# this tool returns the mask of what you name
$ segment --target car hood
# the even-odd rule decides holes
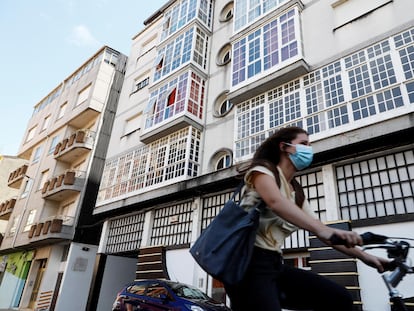
[[[224,303],[220,303],[213,300],[197,300],[193,299],[195,300],[190,300],[202,307],[208,310],[209,311],[230,311],[230,309],[226,307]]]

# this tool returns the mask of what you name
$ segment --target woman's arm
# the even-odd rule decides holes
[[[297,226],[313,233],[326,243],[331,245],[329,239],[334,234],[346,241],[348,247],[352,247],[356,245],[362,245],[362,239],[358,234],[352,231],[348,231],[331,228],[325,225],[319,220],[312,217],[296,206],[293,202],[282,195],[273,177],[263,173],[257,172],[252,174],[252,181],[257,191],[270,209],[285,220]]]
[[[339,251],[352,257],[358,258],[366,264],[376,269],[380,272],[384,272],[383,264],[390,262],[386,259],[374,256],[354,246],[358,245],[362,245],[362,240],[359,234],[355,232],[331,228],[325,225],[319,220],[309,215],[299,208],[291,201],[282,195],[275,181],[271,176],[261,173],[254,173],[252,180],[257,191],[270,209],[271,209],[279,216],[297,226],[313,233],[325,243],[332,246]],[[334,234],[347,242],[347,246],[339,245],[332,245],[330,238]]]
[[[389,261],[389,260],[379,257],[370,254],[356,247],[348,248],[346,246],[338,245],[333,245],[333,247],[339,251],[352,257],[360,259],[362,261],[369,266],[370,266],[377,269],[380,273],[384,272],[384,265],[390,262]]]

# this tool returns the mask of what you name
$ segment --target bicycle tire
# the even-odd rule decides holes
[[[391,307],[391,311],[408,311],[407,307],[406,307],[404,302],[402,298],[400,297],[394,297],[390,298]]]

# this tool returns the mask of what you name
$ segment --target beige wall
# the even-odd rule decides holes
[[[4,155],[4,156],[0,155],[0,203],[1,203],[9,199],[18,195],[18,189],[8,187],[8,180],[10,173],[27,162],[25,160],[17,158],[18,157]],[[0,233],[4,233],[8,222],[4,220],[0,220]]]

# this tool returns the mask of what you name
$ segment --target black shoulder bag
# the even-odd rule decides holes
[[[236,195],[240,192],[244,182],[242,182],[238,187],[232,196],[225,204],[223,208],[219,213],[202,233],[191,248],[190,252],[196,261],[205,271],[216,279],[226,284],[232,285],[241,281],[250,262],[256,237],[256,233],[259,223],[260,210],[266,205],[262,200],[253,208],[246,212],[235,200]]]
[[[241,281],[250,262],[256,237],[256,233],[259,223],[260,211],[265,208],[265,204],[262,200],[247,212],[235,202],[235,198],[242,188],[245,182],[242,182],[235,191],[231,198],[225,204],[223,208],[219,213],[202,233],[191,248],[190,252],[196,261],[205,271],[216,279],[226,284],[232,285]],[[305,198],[303,187],[293,178],[292,184],[296,192],[296,205],[301,207]],[[277,183],[280,188],[281,181],[277,169],[274,174]]]

